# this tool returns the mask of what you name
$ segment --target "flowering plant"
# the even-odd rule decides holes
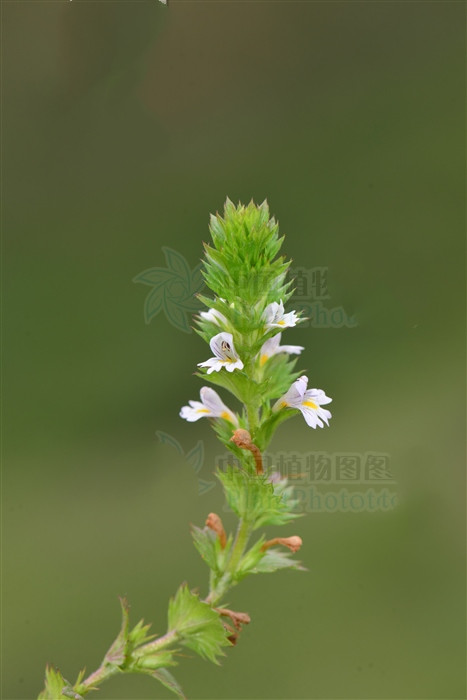
[[[239,519],[236,533],[227,533],[219,516],[213,513],[208,514],[204,527],[193,527],[194,544],[209,569],[209,591],[203,600],[184,583],[169,603],[167,634],[156,639],[142,621],[130,629],[127,602],[122,598],[122,627],[99,668],[85,679],[82,671],[73,685],[67,682],[58,670],[47,667],[45,688],[39,699],[54,700],[60,697],[81,698],[107,678],[119,672],[146,673],[156,678],[180,698],[184,697],[183,691],[168,669],[178,663],[180,647],[185,647],[216,663],[226,647],[235,644],[243,625],[251,622],[248,613],[230,610],[221,602],[228,590],[248,575],[302,567],[292,556],[303,543],[299,536],[266,538],[261,534],[251,543],[254,533],[265,526],[280,526],[298,518],[291,488],[278,472],[264,470],[262,455],[279,424],[300,412],[311,428],[327,426],[332,413],[324,407],[332,400],[320,389],[308,388],[308,378],[293,370],[297,359],[304,347],[280,344],[282,332],[299,324],[302,319],[295,311],[285,312],[284,305],[292,294],[286,275],[290,263],[278,255],[282,242],[276,221],[270,217],[267,203],[236,206],[227,199],[223,216],[211,216],[212,245],[205,245],[204,280],[215,296],[198,296],[209,309],[196,316],[197,332],[209,345],[213,356],[198,364],[198,375],[205,381],[230,392],[241,405],[240,412],[228,407],[215,389],[205,386],[200,389],[200,401],[190,400],[179,415],[190,423],[208,417],[220,440],[237,458],[238,464],[216,472],[229,506]]]

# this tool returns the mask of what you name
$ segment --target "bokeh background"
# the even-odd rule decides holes
[[[119,627],[118,595],[128,595],[133,622],[144,616],[158,632],[165,632],[167,601],[184,579],[205,594],[208,571],[191,544],[189,523],[202,524],[209,511],[223,512],[219,486],[199,495],[198,478],[209,482],[220,448],[207,421],[188,425],[177,416],[180,406],[197,397],[201,384],[192,372],[209,351],[197,334],[180,331],[163,310],[146,325],[142,308],[149,288],[132,281],[143,269],[166,266],[162,247],[175,249],[195,268],[208,235],[208,213],[221,209],[225,199],[267,201],[286,236],[284,251],[298,266],[328,268],[329,307],[341,307],[358,321],[356,327],[303,327],[287,331],[285,342],[307,346],[298,365],[333,398],[331,428],[312,432],[299,416],[277,432],[271,451],[388,454],[399,505],[385,512],[311,512],[280,534],[300,533],[305,543],[299,555],[309,571],[250,577],[227,596],[233,609],[247,610],[254,620],[219,668],[190,656],[174,672],[190,698],[465,698],[464,271],[464,100],[465,4],[457,2],[170,2],[37,2],[3,2],[3,172],[4,330],[3,505],[3,699],[34,698],[42,688],[45,663],[52,662],[72,681],[81,667],[96,668]],[[110,680],[99,693],[101,699],[165,698],[168,693],[151,678],[125,677]],[[183,456],[202,440],[204,459],[198,476]],[[172,436],[181,449],[159,441],[156,430]]]

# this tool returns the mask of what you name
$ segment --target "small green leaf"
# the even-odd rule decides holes
[[[207,528],[202,529],[196,526],[192,526],[192,535],[195,546],[202,558],[207,564],[210,569],[217,573],[219,573],[218,559],[216,549],[216,543],[219,539],[213,531]]]
[[[202,529],[192,525],[192,534],[195,546],[203,559],[207,564],[211,571],[218,575],[224,571],[229,555],[232,543],[232,536],[228,537],[225,547],[222,548],[219,538],[216,533],[206,527]]]
[[[273,436],[278,426],[283,422],[291,418],[295,415],[299,413],[298,409],[285,408],[273,413],[262,423],[255,436],[256,443],[261,451],[265,450]]]
[[[291,488],[287,490],[280,485],[271,483],[265,475],[250,474],[240,469],[233,467],[227,467],[225,471],[217,470],[216,474],[223,486],[229,507],[241,518],[249,522],[253,530],[266,525],[282,525],[299,516],[293,512],[296,503],[291,497]]]
[[[232,393],[240,402],[247,403],[253,391],[252,385],[251,381],[245,373],[237,370],[230,373],[223,369],[218,372],[214,372],[208,375],[206,369],[200,369],[195,373],[205,381],[217,386],[222,386]],[[253,382],[255,386],[255,390],[258,390],[257,384]]]
[[[150,624],[144,624],[144,620],[140,620],[135,626],[128,634],[129,648],[130,651],[136,647],[145,644],[156,637],[158,635],[152,634],[147,634],[151,626]]]
[[[265,553],[263,557],[253,569],[251,569],[251,573],[267,573],[286,568],[291,568],[299,570],[307,570],[300,563],[292,558],[292,554],[287,551],[274,548],[270,548]]]
[[[269,358],[265,366],[267,379],[263,386],[263,391],[262,396],[264,400],[277,399],[287,391],[300,374],[300,372],[293,372],[293,370],[298,358],[282,353],[280,353]]]
[[[186,700],[186,697],[183,692],[181,687],[174,677],[167,669],[162,668],[153,672],[152,676],[161,682],[165,687],[171,691],[181,700]]]
[[[45,687],[38,697],[38,700],[57,700],[62,697],[62,690],[70,687],[61,674],[59,670],[47,665],[45,673]]]
[[[118,635],[107,652],[104,659],[104,663],[119,667],[124,664],[128,651],[128,645],[129,641],[128,637],[129,619],[129,608],[127,600],[124,598],[119,598],[120,602],[122,615],[122,622],[120,631]]]
[[[198,596],[191,592],[186,584],[183,584],[169,603],[168,624],[168,633],[175,631],[180,642],[203,657],[208,659],[215,663],[219,663],[217,657],[224,654],[222,647],[231,645],[227,639],[224,627],[217,613],[206,603],[200,600]]]
[[[85,668],[84,668],[79,671],[76,682],[75,683],[75,687],[79,686],[84,678],[85,676]]]
[[[239,581],[247,575],[254,572],[253,570],[265,555],[261,548],[265,541],[265,537],[261,537],[242,557],[233,575],[235,580]]]
[[[297,561],[292,558],[291,552],[275,548],[270,548],[265,551],[261,550],[265,540],[262,536],[243,556],[238,565],[234,574],[234,578],[238,581],[249,574],[264,573],[272,572],[284,568],[292,568],[300,570],[305,570],[303,566]]]
[[[143,655],[136,657],[130,665],[128,670],[132,672],[152,673],[153,670],[175,665],[178,663],[173,658],[174,650],[160,650],[151,654]]]

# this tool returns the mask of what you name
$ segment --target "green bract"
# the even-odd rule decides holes
[[[236,514],[240,518],[247,521],[252,530],[269,525],[282,525],[297,517],[293,512],[296,502],[291,497],[291,489],[285,491],[276,484],[272,484],[265,475],[254,475],[235,467],[231,467],[223,471],[217,471],[217,475],[223,486],[228,505]]]
[[[174,632],[182,644],[204,657],[218,664],[217,656],[224,655],[222,647],[230,644],[226,638],[225,630],[220,620],[219,614],[208,604],[200,600],[198,596],[191,592],[185,583],[180,588],[175,597],[169,602],[168,623],[168,633]]]
[[[206,262],[203,274],[206,284],[218,297],[227,299],[228,304],[238,302],[238,308],[229,314],[240,332],[250,332],[255,330],[259,311],[270,302],[288,299],[290,282],[286,283],[285,278],[290,262],[286,262],[284,257],[276,258],[284,239],[279,237],[279,227],[274,218],[270,218],[267,201],[257,207],[252,201],[246,207],[240,204],[237,207],[227,198],[223,218],[219,215],[211,215],[210,226],[212,245],[205,245]],[[242,316],[241,309],[249,312]],[[251,314],[252,306],[256,314]]]

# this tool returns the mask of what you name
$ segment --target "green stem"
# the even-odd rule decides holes
[[[169,646],[176,641],[177,635],[177,630],[173,630],[166,633],[164,636],[146,644],[136,648],[133,653],[133,657],[138,657],[147,655],[155,652],[165,647]]]
[[[247,410],[247,416],[249,432],[254,443],[255,435],[258,425],[258,407],[254,404],[249,404],[246,406]]]
[[[259,421],[259,407],[260,403],[257,396],[245,404],[247,415],[248,425],[248,429],[252,438],[257,430]],[[257,378],[255,368],[255,358],[251,358],[245,362],[245,373],[252,382],[256,382]]]
[[[104,664],[95,671],[78,685],[77,691],[81,696],[97,688],[101,683],[117,673],[121,670],[115,665]]]
[[[227,568],[227,571],[234,574],[245,549],[251,533],[251,528],[250,523],[246,520],[240,520],[235,541]]]
[[[76,690],[79,695],[84,695],[94,689],[98,689],[98,685],[117,673],[121,672],[121,669],[116,665],[108,663],[104,661],[100,667],[77,686]],[[151,642],[136,648],[131,654],[134,659],[148,655],[172,644],[176,639],[178,631],[174,630],[167,633],[163,636]]]
[[[232,584],[232,580],[230,574],[225,573],[218,581],[214,587],[210,591],[208,595],[205,600],[205,602],[213,607],[217,605],[222,597],[223,597]]]
[[[212,606],[216,606],[225,594],[235,583],[234,575],[236,571],[239,562],[244,552],[251,533],[251,527],[249,522],[245,520],[240,520],[237,531],[236,537],[226,569],[223,575],[218,581],[214,588],[211,589],[205,601]]]

